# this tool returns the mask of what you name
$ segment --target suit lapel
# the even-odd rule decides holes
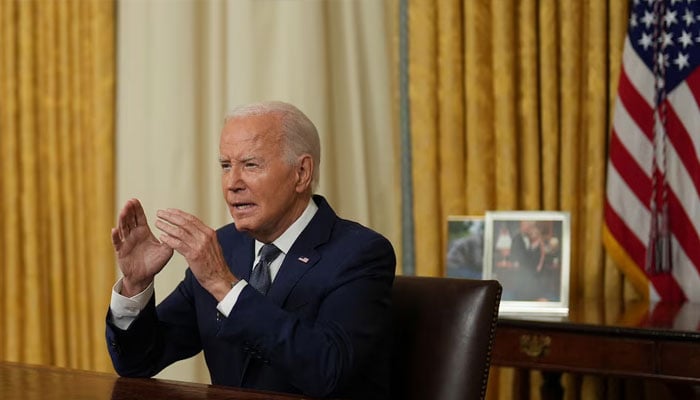
[[[320,254],[316,251],[316,247],[328,241],[337,216],[322,196],[315,195],[314,199],[319,209],[308,225],[293,244],[282,265],[267,295],[277,306],[282,306],[289,294],[296,284],[320,259]]]
[[[292,289],[303,275],[316,264],[320,257],[316,251],[312,249],[306,249],[302,252],[294,251],[294,246],[287,255],[267,295],[267,297],[277,305],[281,307]]]

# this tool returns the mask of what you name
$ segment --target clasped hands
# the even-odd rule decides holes
[[[123,275],[121,294],[127,297],[133,296],[145,290],[170,259],[176,250],[187,260],[190,269],[200,284],[220,302],[232,286],[238,279],[230,271],[225,261],[217,238],[216,231],[206,225],[194,216],[178,209],[158,210],[155,225],[162,233],[157,239],[149,227],[143,207],[137,199],[129,199],[119,214],[117,228],[112,228],[111,236],[116,255],[118,265]]]

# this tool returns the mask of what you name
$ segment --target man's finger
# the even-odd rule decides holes
[[[133,207],[133,223],[137,226],[147,225],[147,219],[143,207],[138,199],[134,198],[129,201]]]
[[[121,238],[119,229],[115,228],[111,228],[111,237],[113,246],[115,249],[115,251],[119,251],[121,247],[122,243],[122,238]]]
[[[166,221],[171,224],[180,226],[185,225],[189,221],[184,217],[183,213],[173,212],[178,210],[170,209],[166,210],[158,210],[156,215],[159,218]]]
[[[118,227],[121,239],[125,239],[127,237],[130,231],[128,224],[129,212],[130,214],[129,208],[129,204],[127,203],[120,213],[118,220]]]
[[[160,219],[155,221],[155,226],[160,230],[171,237],[175,238],[182,241],[187,241],[191,240],[192,235],[188,230],[181,226],[170,223],[165,220]]]
[[[200,219],[193,215],[178,209],[173,208],[169,208],[165,210],[160,210],[172,216],[179,218],[187,223],[191,224],[199,230],[204,231],[210,228],[203,223]]]
[[[168,209],[166,210],[159,210],[157,213],[158,218],[172,225],[180,227],[184,231],[188,233],[193,238],[199,240],[203,240],[205,237],[204,233],[207,227],[201,223],[198,219],[190,214],[184,212],[176,209]],[[170,233],[174,233],[171,230]],[[180,236],[177,233],[176,236]]]
[[[171,236],[166,233],[164,233],[159,236],[160,241],[179,253],[188,260],[191,252],[191,247],[184,241],[176,237]]]

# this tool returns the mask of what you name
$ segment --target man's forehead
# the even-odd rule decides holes
[[[265,131],[261,132],[248,132],[240,134],[223,134],[219,145],[220,158],[240,160],[271,156],[276,153],[280,147],[278,139],[280,137],[273,132]]]
[[[220,152],[222,157],[227,157],[240,158],[244,157],[248,158],[253,157],[255,153],[257,153],[267,147],[266,141],[263,134],[252,132],[253,133],[240,135],[234,134],[223,134],[220,143]]]

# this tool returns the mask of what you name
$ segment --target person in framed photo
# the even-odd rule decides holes
[[[561,301],[561,259],[562,255],[561,242],[561,222],[548,221],[552,224],[552,233],[545,238],[544,245],[543,275],[544,283],[542,296],[549,301]]]
[[[461,236],[452,241],[449,246],[447,256],[447,276],[452,277],[471,279],[482,279],[483,275],[484,235],[484,225],[483,221],[467,221],[468,226],[466,232]]]
[[[549,301],[558,300],[559,268],[559,240],[554,234],[552,227],[552,221],[544,221],[524,220],[519,222],[519,230],[512,238],[510,253],[511,263],[517,277],[518,284],[513,286],[514,295],[515,299],[523,301]]]
[[[537,225],[535,221],[528,220],[524,220],[519,222],[519,231],[513,235],[512,240],[510,254],[513,272],[517,278],[517,285],[513,285],[514,296],[518,300],[528,301],[541,299],[540,288],[541,290],[540,280],[544,262],[545,253],[541,230]]]

